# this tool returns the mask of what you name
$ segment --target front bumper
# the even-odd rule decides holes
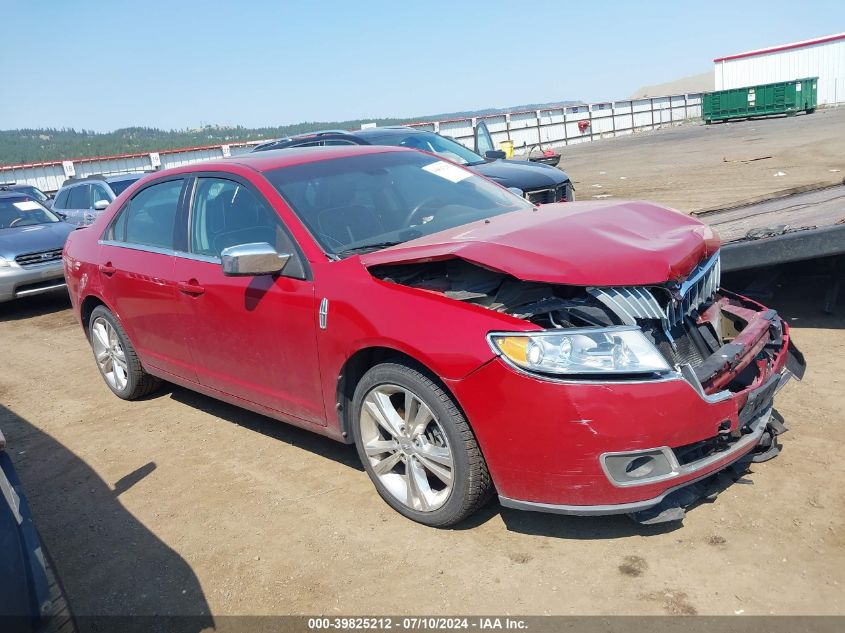
[[[9,266],[0,267],[0,302],[9,301],[26,296],[41,294],[66,287],[64,276],[64,269],[62,260],[58,260],[31,266],[21,267],[16,264]]]
[[[754,451],[769,426],[774,395],[792,375],[786,363],[790,350],[788,326],[775,316],[767,344],[768,361],[759,361],[764,352],[754,349],[758,376],[745,387],[706,391],[690,369],[652,380],[595,382],[547,379],[515,371],[498,357],[463,379],[449,384],[473,426],[503,505],[519,509],[580,515],[635,513],[659,506],[667,497],[737,463]],[[603,465],[607,455],[667,452],[671,468],[639,482],[617,482]],[[797,372],[803,361],[795,350],[790,367]],[[703,451],[718,442],[716,450]]]

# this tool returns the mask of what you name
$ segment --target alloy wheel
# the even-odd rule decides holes
[[[119,391],[124,390],[127,386],[129,374],[126,356],[115,328],[108,320],[102,317],[97,317],[92,324],[92,344],[96,360],[103,376],[110,386]]]
[[[416,394],[401,386],[391,384],[375,386],[365,397],[362,403],[359,422],[363,447],[372,470],[389,493],[408,507],[421,512],[432,512],[443,506],[449,498],[454,483],[454,465],[452,452],[443,429],[431,410]]]

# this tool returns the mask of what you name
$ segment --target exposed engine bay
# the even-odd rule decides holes
[[[736,393],[758,387],[764,380],[782,345],[782,325],[777,314],[719,288],[719,259],[717,253],[699,264],[683,282],[633,287],[581,287],[529,282],[456,258],[432,262],[377,266],[369,269],[373,275],[383,280],[442,294],[453,299],[471,303],[529,321],[545,329],[638,325],[670,364],[694,372],[695,377],[685,374],[687,379],[698,383],[707,395],[724,390]]]

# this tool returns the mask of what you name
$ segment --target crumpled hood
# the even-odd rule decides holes
[[[0,256],[10,260],[21,254],[63,248],[68,235],[74,231],[75,227],[64,222],[42,224],[0,229]]]
[[[656,284],[685,278],[698,262],[718,249],[720,240],[711,228],[694,218],[649,202],[576,202],[544,205],[533,210],[514,212],[450,229],[361,256],[362,263],[367,267],[381,265],[419,263],[456,257],[527,281],[586,286],[610,286]]]

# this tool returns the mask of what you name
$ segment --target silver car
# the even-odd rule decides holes
[[[65,287],[62,252],[66,239],[75,227],[63,221],[54,213],[25,195],[12,192],[0,192],[0,303],[26,296],[40,294]]]
[[[91,224],[98,215],[121,193],[133,183],[145,175],[144,173],[131,173],[108,176],[96,175],[84,178],[67,180],[56,194],[52,208],[67,222],[79,226],[85,226]]]

